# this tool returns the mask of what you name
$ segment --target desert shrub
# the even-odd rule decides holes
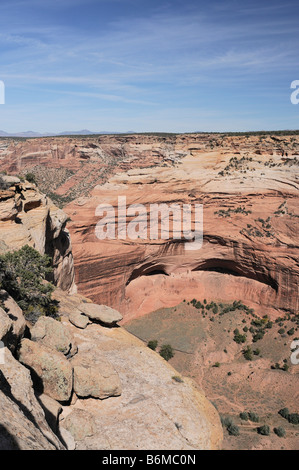
[[[294,424],[299,424],[299,414],[297,413],[291,413],[289,414],[287,420],[288,418],[289,423]]]
[[[233,425],[233,422],[231,418],[229,417],[225,417],[221,416],[221,423],[223,427],[227,428],[229,426]]]
[[[249,417],[247,412],[241,412],[240,415],[239,414],[241,420],[248,421]]]
[[[234,336],[233,340],[238,344],[245,343],[247,338],[246,335],[243,335],[238,332],[239,333],[235,333],[236,331],[235,329]]]
[[[259,416],[254,412],[249,412],[248,415],[249,420],[253,422],[259,422]]]
[[[268,436],[270,435],[270,427],[268,425],[264,425],[262,426],[257,428],[257,430],[258,434]]]
[[[26,173],[25,175],[25,179],[29,182],[32,183],[37,184],[35,175],[34,174],[29,172],[30,173]]]
[[[237,425],[233,424],[227,427],[227,432],[228,430],[229,435],[235,436],[239,436],[240,432],[239,431],[239,427]]]
[[[56,317],[57,308],[55,303],[51,298],[54,287],[51,283],[45,282],[46,276],[52,272],[50,265],[50,258],[46,255],[42,255],[32,247],[26,245],[19,250],[6,253],[0,256],[0,287],[7,291],[10,296],[14,299],[23,311],[26,318],[33,323],[42,315],[52,316]]]
[[[243,355],[245,359],[250,361],[253,360],[253,354],[252,350],[249,346],[244,350],[243,351]]]
[[[238,426],[234,424],[233,420],[229,417],[221,417],[221,423],[223,427],[227,430],[230,435],[237,436],[239,435],[239,428]]]
[[[172,379],[177,382],[179,383],[183,383],[184,382],[182,378],[179,376],[172,376]]]
[[[280,414],[283,418],[288,419],[288,417],[290,413],[288,408],[284,408],[280,410],[279,410],[278,414]]]
[[[156,340],[150,340],[147,345],[149,348],[155,351],[158,345],[158,341]]]
[[[162,345],[162,346],[159,352],[160,356],[164,358],[167,361],[169,361],[174,355],[173,349],[171,345],[169,344],[165,344],[167,345]]]
[[[264,335],[264,332],[262,331],[258,331],[257,333],[253,335],[252,341],[255,342],[256,342],[261,339],[263,339]]]
[[[285,437],[286,433],[285,429],[281,426],[277,427],[279,428],[274,428],[274,433],[279,437]]]
[[[219,362],[215,362],[217,363],[214,363],[213,367],[219,368],[220,367],[220,363]]]

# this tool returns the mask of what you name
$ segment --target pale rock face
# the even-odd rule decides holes
[[[31,340],[39,343],[47,347],[58,351],[71,358],[77,351],[77,346],[73,337],[68,329],[60,322],[52,318],[43,316],[40,317],[31,330]]]
[[[72,391],[73,381],[73,372],[70,363],[63,354],[27,339],[22,339],[21,346],[19,352],[19,361],[31,369],[36,375],[42,383],[43,392],[47,395],[55,400],[63,402],[69,400]]]

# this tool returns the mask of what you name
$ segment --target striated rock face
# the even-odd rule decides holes
[[[69,233],[65,226],[67,218],[66,214],[55,206],[44,194],[40,193],[36,186],[27,182],[23,183],[17,178],[12,179],[4,175],[1,189],[0,185],[0,253],[18,249],[27,244],[33,247],[42,254],[48,253],[53,259],[53,282],[64,290],[71,292],[75,291],[73,258]],[[4,184],[9,189],[3,189]]]
[[[282,137],[279,143],[269,138],[260,141],[248,139],[246,143],[236,137],[232,137],[230,144],[218,142],[217,149],[203,150],[201,141],[186,144],[189,153],[171,168],[157,164],[155,168],[136,169],[114,175],[106,184],[95,187],[90,198],[79,199],[68,205],[66,210],[72,220],[70,227],[76,270],[76,282],[80,291],[96,302],[108,305],[117,309],[124,315],[124,321],[166,306],[174,306],[184,299],[189,300],[193,298],[226,301],[241,300],[255,309],[257,314],[276,317],[287,311],[297,312],[299,307],[298,284],[299,277],[298,254],[298,189],[297,172],[299,160],[296,156],[299,138]],[[95,228],[101,217],[95,215],[97,206],[104,203],[113,205],[117,221],[119,196],[126,197],[126,204],[144,204],[146,212],[143,218],[149,226],[151,204],[189,204],[192,208],[196,203],[203,204],[204,223],[203,246],[200,250],[186,250],[183,240],[173,240],[172,233],[165,239],[150,240],[149,232],[139,233],[135,240],[128,238],[124,240],[100,240],[96,237]],[[127,223],[134,220],[138,213],[127,216]]]

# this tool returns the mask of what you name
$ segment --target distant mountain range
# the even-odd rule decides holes
[[[66,131],[59,133],[40,133],[32,131],[9,133],[0,130],[0,137],[22,137],[26,138],[37,137],[56,136],[73,135],[84,135],[105,134],[122,134],[122,132],[111,132],[107,131],[93,132],[86,129],[78,131]],[[128,134],[132,134],[135,132],[133,131],[129,131],[125,133]]]

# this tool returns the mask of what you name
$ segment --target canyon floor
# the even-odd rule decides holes
[[[125,323],[124,328],[145,342],[158,341],[157,353],[162,345],[171,344],[175,356],[168,361],[178,372],[191,378],[204,390],[210,401],[214,404],[222,418],[230,420],[239,427],[239,436],[230,435],[228,431],[224,431],[223,450],[243,449],[298,449],[299,439],[298,425],[291,424],[277,413],[280,409],[287,408],[294,411],[298,409],[298,367],[290,363],[291,343],[298,333],[298,319],[294,317],[273,323],[266,319],[262,320],[264,336],[259,340],[255,336],[260,328],[256,326],[260,324],[259,320],[241,308],[222,313],[221,307],[216,314],[210,308],[200,309],[188,302],[183,302],[175,307],[161,309]],[[259,417],[259,423],[242,420],[239,414],[243,412],[255,412]],[[257,428],[264,425],[270,426],[270,436],[264,436],[257,433]],[[286,437],[278,437],[272,429],[282,426],[286,432]],[[244,337],[244,343],[237,344],[234,332],[237,328]],[[252,352],[247,360],[244,356],[244,352],[249,347]],[[287,370],[283,370],[285,363]]]

